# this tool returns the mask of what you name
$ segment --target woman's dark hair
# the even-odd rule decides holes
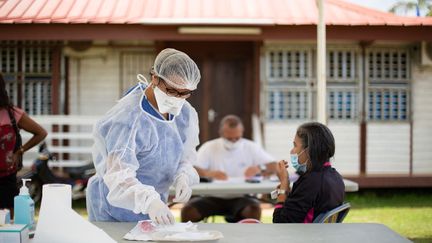
[[[6,84],[1,73],[0,74],[0,108],[9,109],[13,109],[13,106],[9,98],[8,94],[6,90]]]
[[[297,130],[296,134],[300,139],[304,148],[307,148],[307,152],[309,156],[312,167],[307,169],[310,171],[319,171],[323,168],[323,164],[333,157],[335,152],[335,141],[333,136],[329,128],[321,123],[315,122],[309,122],[301,125]]]

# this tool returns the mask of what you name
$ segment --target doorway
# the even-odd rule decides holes
[[[197,89],[188,100],[198,112],[200,125],[200,139],[201,143],[219,137],[219,123],[224,116],[230,114],[234,114],[240,117],[243,121],[245,128],[244,137],[251,138],[251,123],[254,85],[253,72],[253,42],[166,42],[163,46],[175,48],[186,53],[196,62],[200,69],[201,73],[201,80]]]

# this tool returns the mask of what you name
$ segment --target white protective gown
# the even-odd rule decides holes
[[[152,200],[159,197],[166,202],[170,186],[179,175],[184,174],[189,178],[189,185],[199,183],[199,177],[192,164],[196,159],[196,147],[199,143],[198,135],[199,131],[197,112],[187,101],[183,106],[179,115],[168,121],[159,119],[144,111],[141,105],[142,101],[145,97],[141,89],[136,88],[123,98],[100,120],[95,124],[94,135],[93,158],[97,173],[89,181],[87,191],[87,208],[90,221],[136,221],[150,218],[147,213],[148,207]]]

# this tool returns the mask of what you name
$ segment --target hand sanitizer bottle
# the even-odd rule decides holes
[[[31,197],[30,197],[28,188],[26,186],[26,181],[31,181],[31,179],[22,179],[23,183],[23,185],[20,189],[20,191],[19,195],[15,196],[14,201],[14,224],[25,224],[28,226],[29,230],[30,231],[34,230],[35,226],[34,219],[34,202]]]

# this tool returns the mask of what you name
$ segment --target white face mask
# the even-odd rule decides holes
[[[175,116],[179,115],[182,107],[185,102],[185,99],[169,96],[158,88],[159,87],[155,87],[154,90],[155,97],[158,107],[159,110],[162,114],[167,113],[171,114]]]
[[[240,144],[239,140],[235,142],[231,142],[231,141],[224,138],[223,139],[223,144],[225,148],[225,149],[230,150],[234,150],[238,148],[239,148]]]

